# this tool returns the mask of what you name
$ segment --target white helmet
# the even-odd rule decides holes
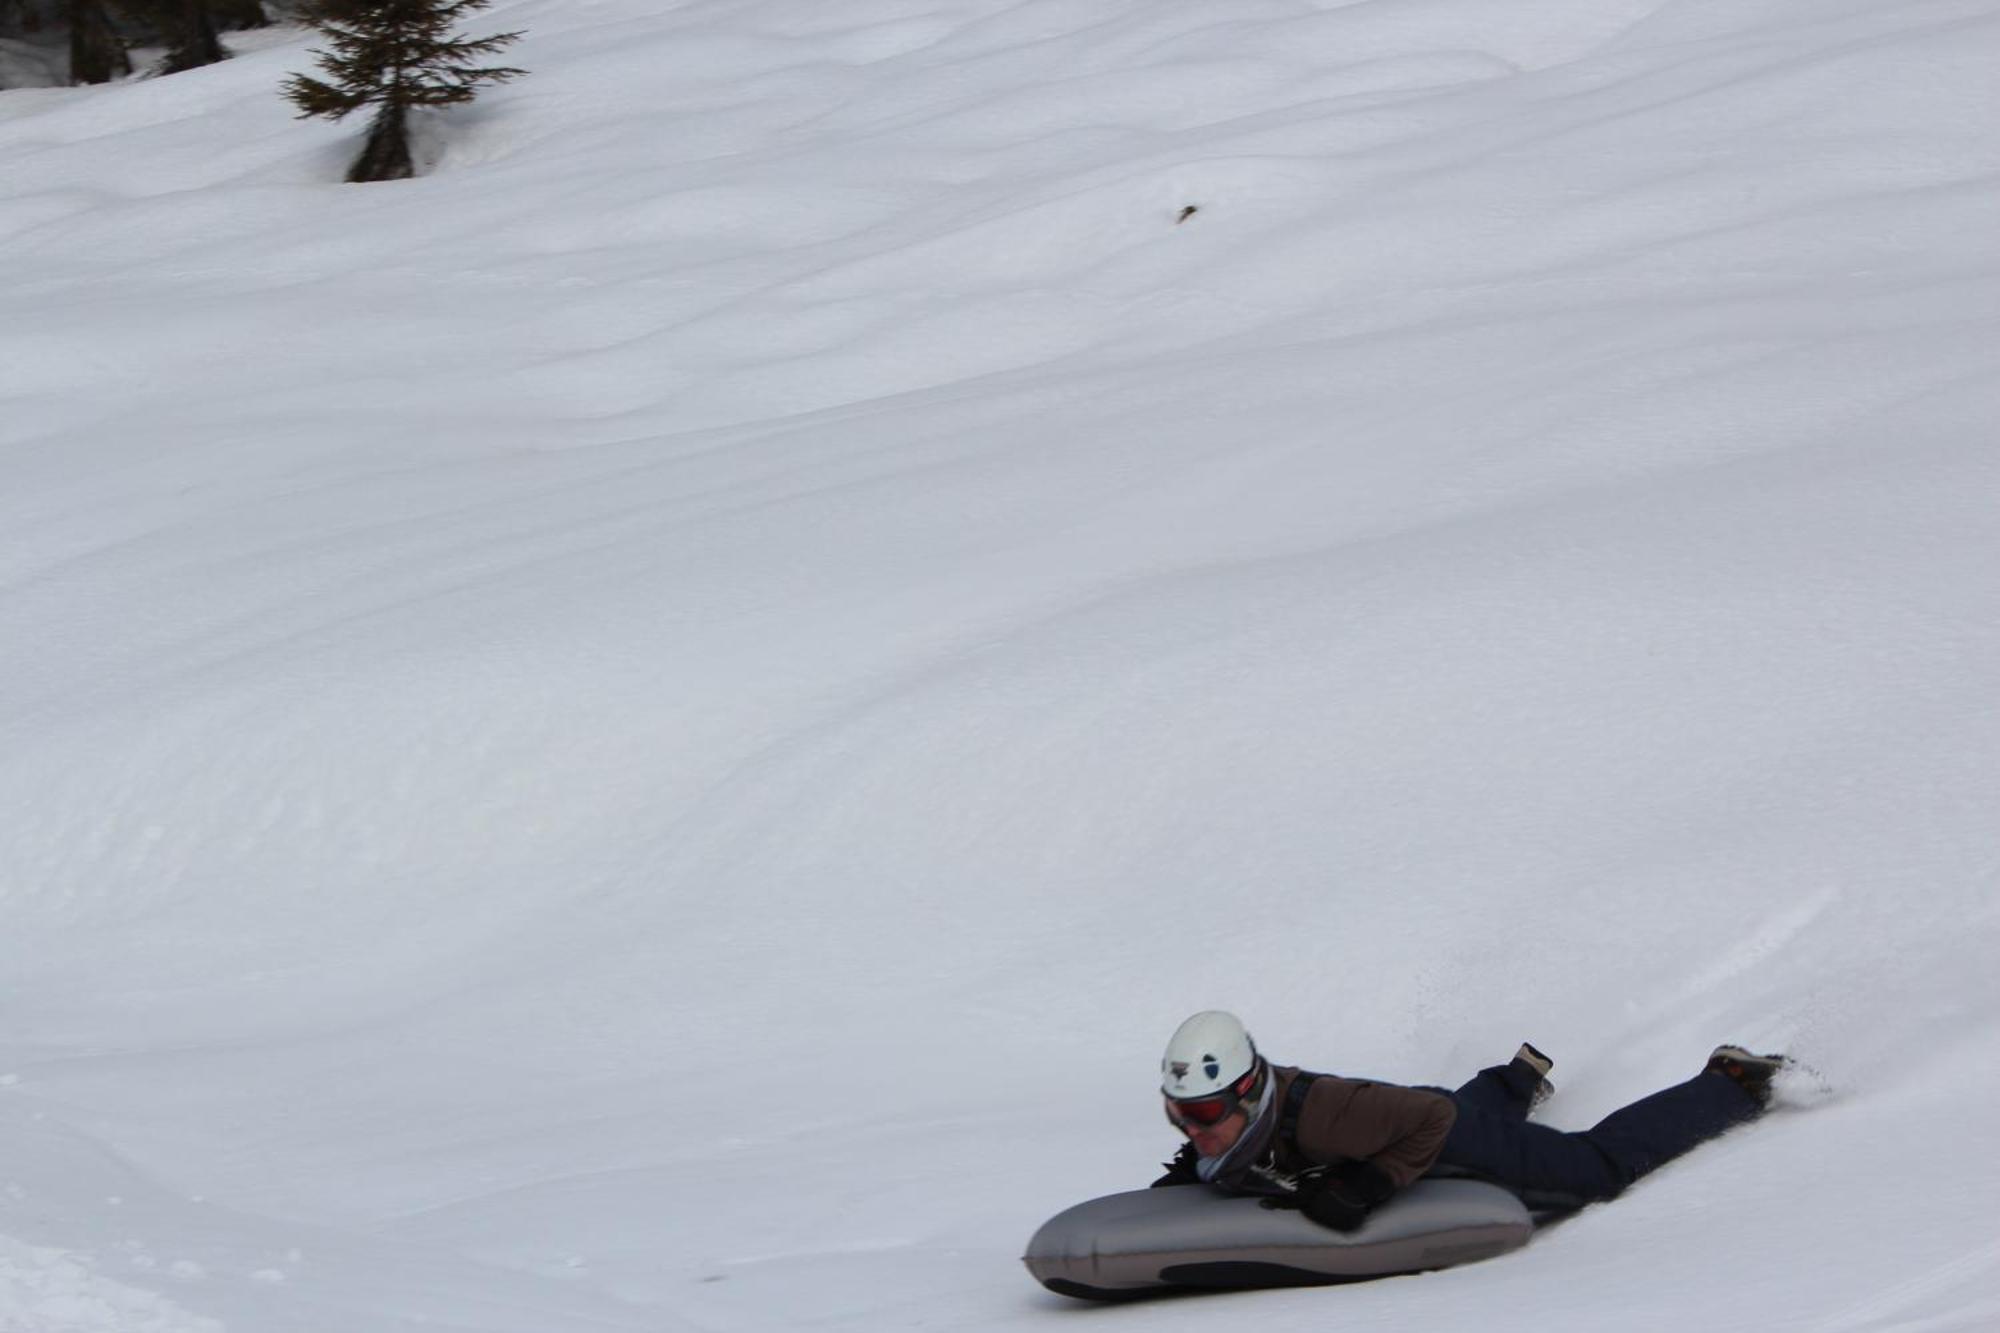
[[[1262,1061],[1250,1036],[1235,1015],[1221,1011],[1202,1011],[1185,1020],[1172,1036],[1162,1060],[1162,1094],[1175,1102],[1223,1096],[1237,1101],[1255,1091]]]

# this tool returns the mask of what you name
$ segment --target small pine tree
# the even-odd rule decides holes
[[[517,31],[474,39],[452,37],[450,32],[462,16],[487,7],[491,0],[323,0],[306,18],[329,42],[333,50],[313,52],[327,80],[292,74],[282,87],[285,94],[299,109],[300,118],[326,117],[337,121],[367,106],[375,108],[366,143],[345,177],[350,183],[402,179],[415,175],[409,146],[407,116],[412,109],[443,107],[471,102],[481,84],[506,82],[527,72],[509,67],[481,67],[470,63],[498,51],[521,36]]]

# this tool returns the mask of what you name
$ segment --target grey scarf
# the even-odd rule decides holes
[[[1268,1077],[1264,1095],[1252,1118],[1234,1144],[1219,1157],[1198,1157],[1195,1170],[1202,1181],[1232,1194],[1288,1195],[1296,1187],[1290,1179],[1280,1175],[1261,1161],[1275,1138],[1278,1116],[1275,1080]]]

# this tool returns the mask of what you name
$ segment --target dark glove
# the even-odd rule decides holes
[[[1372,1162],[1357,1160],[1345,1162],[1303,1179],[1293,1199],[1299,1210],[1314,1221],[1337,1231],[1350,1232],[1360,1227],[1372,1210],[1393,1195],[1397,1186]]]
[[[1182,1145],[1170,1161],[1162,1164],[1167,1173],[1152,1182],[1151,1188],[1197,1184],[1201,1183],[1196,1168],[1198,1155],[1191,1142]]]

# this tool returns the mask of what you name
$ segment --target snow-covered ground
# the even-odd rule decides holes
[[[296,30],[257,36],[234,62],[166,79],[0,94],[0,1325],[6,1333],[476,1333],[1210,1327],[1218,1315],[1280,1328],[1973,1330],[2000,1324],[2000,173],[2000,0],[592,0],[520,0],[479,17],[533,74],[433,128],[424,180],[335,186],[361,127],[296,121],[273,89],[312,43]],[[1551,1121],[1574,1126],[1694,1069],[1718,1040],[1788,1048],[1812,1066],[1777,1113],[1502,1260],[1415,1279],[1091,1312],[1039,1291],[1016,1262],[1033,1227],[1076,1199],[1145,1182],[1173,1145],[1152,1091],[1159,1045],[1189,1010],[1231,1006],[1279,1059],[1412,1082],[1452,1081],[1530,1037],[1558,1059]]]

